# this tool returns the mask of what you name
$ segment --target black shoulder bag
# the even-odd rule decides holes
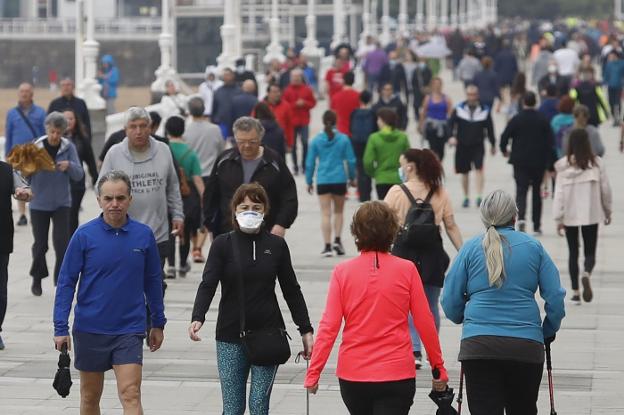
[[[230,236],[232,251],[237,269],[237,283],[239,303],[239,309],[240,339],[250,363],[257,366],[273,366],[283,364],[290,358],[291,354],[290,348],[288,340],[290,337],[284,328],[265,328],[250,330],[246,328],[244,292],[243,274],[241,258],[238,245],[236,242],[237,236],[236,231],[231,231]]]
[[[37,139],[38,137],[36,132],[32,124],[28,118],[24,113],[20,107],[18,106],[16,109],[19,114],[24,121],[27,125],[33,136],[33,140]]]

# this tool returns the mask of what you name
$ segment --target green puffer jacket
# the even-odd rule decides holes
[[[371,135],[367,143],[363,159],[364,168],[366,173],[370,176],[375,179],[376,184],[400,184],[401,182],[398,173],[400,155],[410,148],[409,141],[406,134],[402,131],[386,127],[381,130]]]

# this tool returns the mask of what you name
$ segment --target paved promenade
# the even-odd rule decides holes
[[[595,297],[592,303],[575,306],[566,301],[567,316],[553,346],[553,358],[557,412],[564,415],[605,414],[624,414],[624,402],[621,391],[624,384],[624,279],[624,257],[620,257],[624,240],[624,194],[621,179],[624,175],[623,155],[617,152],[619,130],[605,125],[600,129],[607,149],[606,161],[614,192],[613,225],[600,228],[596,268],[593,277]],[[0,415],[34,414],[79,414],[78,385],[73,386],[71,395],[63,400],[51,387],[57,356],[52,343],[52,325],[53,287],[50,277],[44,281],[42,298],[30,295],[29,265],[32,239],[30,227],[18,227],[16,231],[16,252],[12,255],[9,270],[9,306],[2,336],[8,348],[0,353]],[[214,333],[218,293],[201,333],[203,342],[191,343],[186,333],[197,286],[201,276],[202,267],[194,264],[188,277],[170,282],[166,300],[166,313],[168,320],[163,348],[154,354],[147,352],[144,365],[143,401],[146,414],[164,414],[204,415],[221,413],[221,396],[216,367]],[[295,267],[315,327],[321,317],[330,273],[338,258],[320,258],[322,243],[317,197],[306,194],[303,176],[297,176],[300,210],[296,223],[287,235]],[[302,386],[305,364],[290,361],[278,371],[271,402],[271,415],[305,414],[305,392]],[[346,415],[335,376],[337,345],[322,377],[319,393],[310,398],[310,414]],[[458,177],[453,173],[452,163],[454,152],[451,148],[445,161],[447,183],[456,211],[456,218],[465,239],[477,235],[482,229],[476,207],[461,209],[462,195]],[[557,236],[551,213],[551,200],[546,200],[544,208],[543,235],[540,239],[560,268],[563,285],[569,288],[567,269],[567,248],[564,238]],[[453,388],[458,386],[459,366],[457,360],[460,328],[443,318],[440,337]],[[486,192],[500,188],[511,192],[515,190],[511,168],[498,153],[486,160]],[[434,406],[427,396],[430,389],[430,370],[424,369],[418,373],[413,414],[435,414]],[[113,377],[109,372],[102,401],[102,414],[121,414]],[[351,215],[359,204],[352,198],[347,204],[344,238],[348,257],[356,254],[355,246],[348,230]],[[83,221],[99,213],[93,193],[89,190],[84,201]],[[539,401],[540,413],[549,413],[547,381],[545,375]],[[447,89],[456,102],[462,97],[459,85],[447,83]],[[312,133],[319,132],[322,109],[317,108]],[[282,300],[288,328],[292,335],[296,330]],[[410,130],[413,146],[420,146],[420,139],[415,137],[412,121]],[[295,353],[301,348],[300,340],[293,335],[292,348]],[[502,131],[504,120],[496,115],[497,135]],[[444,242],[451,256],[456,255],[449,241]]]

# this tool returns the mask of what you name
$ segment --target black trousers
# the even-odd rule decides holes
[[[2,327],[6,313],[7,307],[7,297],[8,277],[8,273],[9,253],[0,254],[0,332],[2,332]]]
[[[383,200],[390,189],[393,185],[394,184],[376,184],[376,188],[377,196],[379,200]]]
[[[531,187],[532,193],[532,218],[534,230],[541,230],[542,199],[541,196],[541,186],[545,170],[543,169],[530,169],[519,167],[514,167],[514,177],[516,184],[516,202],[518,209],[518,220],[525,220],[526,215],[527,195],[529,187]]]
[[[71,188],[71,192],[72,202],[70,210],[69,231],[70,236],[73,235],[79,224],[79,214],[82,201],[86,190],[84,186],[77,186],[72,184]]]
[[[425,133],[425,137],[429,144],[430,149],[437,155],[440,161],[444,160],[445,150],[445,146],[447,141],[446,137],[438,137],[436,129],[426,129]]]
[[[366,143],[353,143],[352,141],[354,151],[356,158],[357,182],[357,186],[359,194],[359,201],[362,202],[369,201],[371,198],[372,186],[372,181],[370,177],[366,173],[364,170],[363,159]]]
[[[70,237],[69,227],[70,207],[61,207],[54,211],[44,211],[31,209],[31,222],[34,241],[32,248],[32,265],[30,271],[30,275],[34,278],[43,279],[49,275],[46,259],[46,254],[48,250],[48,239],[50,223],[52,221],[53,225],[52,238],[56,257],[54,271],[54,284],[56,285],[59,272]]]
[[[500,360],[466,360],[462,362],[465,375],[467,396],[470,413],[474,415],[531,415],[537,414],[537,402],[544,364],[537,364]]]
[[[351,415],[407,415],[412,405],[415,392],[415,378],[405,380],[382,382],[356,382],[339,379],[341,395],[344,402]]]
[[[569,255],[568,264],[572,287],[573,290],[579,290],[579,227],[569,227],[565,226],[565,233],[568,245]],[[598,224],[582,226],[580,226],[583,240],[584,262],[584,271],[590,273],[592,272],[596,262],[596,251],[598,231]]]

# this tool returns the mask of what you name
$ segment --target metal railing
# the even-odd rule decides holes
[[[0,38],[8,38],[12,39],[25,38],[39,39],[44,38],[74,38],[76,31],[76,20],[72,18],[39,18],[35,19],[14,18],[10,19],[0,19]],[[96,38],[103,39],[140,39],[153,40],[157,38],[161,31],[161,20],[159,16],[155,18],[125,18],[95,19],[95,30]]]

